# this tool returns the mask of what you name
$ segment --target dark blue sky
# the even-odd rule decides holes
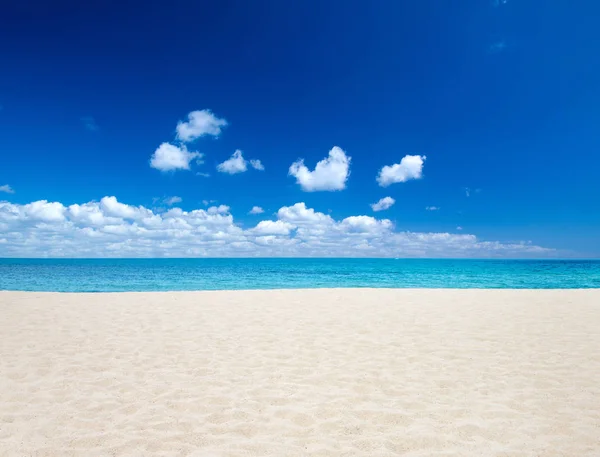
[[[228,205],[240,227],[253,227],[261,218],[246,214],[253,205],[263,207],[265,220],[280,208],[301,202],[338,220],[357,214],[393,220],[396,232],[470,233],[483,240],[531,240],[535,245],[570,250],[582,255],[600,255],[600,6],[597,2],[489,1],[238,1],[21,1],[0,5],[0,184],[15,190],[0,196],[18,206],[39,200],[81,204],[114,195],[120,202],[152,208],[157,197],[180,196],[183,210],[200,208],[204,199]],[[228,123],[219,136],[206,135],[187,147],[205,154],[203,164],[190,163],[190,170],[162,171],[149,167],[150,158],[162,142],[175,142],[175,126],[193,111],[207,109]],[[344,190],[305,192],[287,170],[300,157],[311,171],[337,145],[352,159]],[[399,163],[406,154],[426,156],[421,178],[382,187],[375,180],[381,167]],[[247,159],[259,158],[266,170],[231,174],[218,172],[215,166],[227,159],[239,148]],[[373,213],[369,205],[389,195],[396,203],[384,212]]]

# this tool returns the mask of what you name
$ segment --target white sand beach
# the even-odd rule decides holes
[[[316,290],[80,294],[0,292],[0,456],[479,456],[600,457],[600,290]]]

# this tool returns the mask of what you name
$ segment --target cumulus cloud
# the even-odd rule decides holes
[[[427,206],[425,209],[428,211],[436,211],[440,210],[440,207],[432,206]]]
[[[333,219],[328,215],[318,212],[311,208],[307,208],[305,202],[300,202],[288,207],[283,207],[278,210],[277,217],[281,220],[291,222],[296,224],[311,223],[328,224],[333,223]]]
[[[208,208],[207,211],[208,214],[226,214],[230,212],[230,207],[226,205],[220,205],[218,206],[213,206]]]
[[[409,180],[422,178],[422,169],[427,156],[413,155],[407,155],[401,159],[400,163],[382,167],[377,177],[377,181],[381,187],[386,187],[395,183],[405,182]]]
[[[392,222],[387,219],[379,220],[373,217],[361,215],[362,216],[351,216],[346,218],[341,221],[340,226],[349,232],[374,233],[378,233],[391,230],[393,226]]]
[[[264,213],[264,209],[258,206],[253,206],[253,207],[249,212],[248,214],[255,215]]]
[[[335,191],[344,189],[350,173],[349,169],[351,160],[340,147],[334,146],[329,152],[328,157],[318,162],[314,170],[310,171],[304,164],[304,159],[300,159],[292,164],[289,169],[289,175],[295,177],[297,182],[303,190],[308,192],[317,191]]]
[[[182,142],[191,142],[205,135],[218,136],[220,135],[223,127],[227,126],[227,120],[216,117],[209,109],[206,109],[189,112],[187,121],[179,121],[176,128],[176,135],[178,140]]]
[[[30,203],[23,206],[23,214],[26,218],[34,221],[51,222],[60,222],[65,220],[65,215],[66,209],[60,202],[49,202],[45,200]]]
[[[235,174],[245,172],[247,169],[247,163],[242,154],[242,150],[236,150],[229,159],[217,165],[217,170],[224,173],[231,174]]]
[[[217,165],[217,170],[222,173],[233,174],[241,173],[247,171],[249,162],[253,168],[259,170],[264,170],[264,167],[259,159],[252,159],[248,162],[243,156],[242,150],[237,149],[232,155],[229,159]]]
[[[127,219],[138,219],[152,215],[152,212],[142,206],[137,207],[121,203],[113,196],[105,196],[100,201],[100,206],[104,213],[113,217]]]
[[[389,209],[391,206],[395,204],[395,200],[391,197],[387,196],[387,197],[382,198],[377,202],[373,204],[370,205],[373,211],[377,212],[380,211]]]
[[[188,143],[206,135],[218,136],[221,132],[222,127],[226,126],[227,122],[223,119],[217,118],[210,110],[191,111],[188,115],[188,120],[178,122],[176,129],[176,139],[178,144],[172,144],[164,141],[155,151],[151,157],[150,162],[151,167],[164,172],[178,170],[189,170],[191,161],[195,159],[197,164],[203,164],[202,160],[203,154],[193,151],[188,151],[187,146],[183,143]],[[198,172],[197,175],[206,177],[210,176],[206,173]]]
[[[356,215],[337,220],[328,215],[309,208],[302,202],[280,208],[273,219],[262,220],[252,228],[245,229],[236,223],[227,204],[189,211],[176,207],[160,213],[144,207],[131,205],[119,201],[113,196],[106,196],[100,200],[66,206],[61,203],[43,200],[21,205],[0,200],[0,257],[238,257],[270,256],[299,257],[313,256],[339,257],[535,257],[560,255],[555,251],[525,242],[482,241],[472,234],[428,233],[398,231],[390,220],[363,215]]]
[[[289,235],[294,226],[290,223],[281,220],[273,221],[269,220],[265,220],[258,223],[254,229],[252,229],[253,233],[260,235]]]
[[[150,162],[151,167],[164,172],[178,170],[190,170],[190,162],[195,159],[198,161],[204,156],[201,153],[188,151],[185,145],[178,146],[168,143],[162,143],[156,150],[152,156]]]
[[[8,193],[10,194],[14,194],[15,192],[13,188],[10,185],[6,184],[1,186],[0,187],[0,192]]]

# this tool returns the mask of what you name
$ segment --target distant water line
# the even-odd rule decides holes
[[[487,289],[524,288],[544,289],[555,288],[600,288],[600,260],[465,260],[442,259],[298,259],[269,258],[265,259],[0,259],[0,290],[83,292],[276,289],[289,288],[346,288],[350,287],[393,288],[483,288]]]

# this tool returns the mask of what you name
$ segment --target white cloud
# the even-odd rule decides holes
[[[283,207],[279,209],[277,213],[278,219],[300,225],[304,223],[322,223],[328,224],[333,223],[333,219],[328,215],[318,212],[311,208],[307,208],[304,202],[300,202],[288,207]]]
[[[178,196],[173,196],[171,197],[167,197],[163,199],[163,202],[167,205],[171,206],[175,204],[180,203],[182,202],[182,198]]]
[[[227,160],[217,165],[217,170],[224,173],[231,174],[235,174],[245,172],[247,169],[247,161],[243,157],[241,150],[236,150],[231,157]]]
[[[8,193],[10,194],[14,194],[15,192],[13,188],[9,185],[8,184],[0,186],[0,192]]]
[[[456,230],[461,231],[464,229],[460,226],[458,226],[457,225]]]
[[[246,160],[243,156],[242,150],[237,149],[232,155],[229,159],[217,165],[217,170],[222,173],[233,174],[241,173],[247,171],[249,163],[253,168],[259,170],[264,170],[264,166],[262,164],[260,160],[256,159]]]
[[[432,206],[427,206],[425,209],[428,211],[436,211],[440,210],[440,207]]]
[[[254,206],[249,212],[248,214],[255,215],[264,213],[264,209],[258,206]]]
[[[197,172],[196,175],[198,176],[205,177],[207,177],[205,178],[210,177],[210,174],[209,173],[201,172]]]
[[[176,128],[177,140],[184,142],[190,142],[206,135],[219,136],[223,127],[227,126],[227,120],[216,117],[208,108],[203,110],[193,111],[188,114],[188,121],[179,121]]]
[[[76,225],[81,225],[87,227],[92,227],[103,226],[113,224],[117,224],[122,220],[119,218],[111,217],[106,214],[97,203],[93,202],[80,205],[78,204],[69,205],[68,210],[68,218]]]
[[[49,202],[45,200],[30,203],[23,206],[24,216],[29,219],[36,221],[51,222],[59,222],[65,219],[66,208],[60,202]]]
[[[289,175],[294,176],[303,190],[308,192],[317,191],[335,191],[344,189],[350,173],[349,169],[351,160],[351,157],[347,156],[343,150],[335,145],[329,152],[328,157],[318,162],[314,170],[310,171],[304,164],[304,160],[300,159],[292,164],[289,169]]]
[[[361,215],[362,216],[351,216],[346,218],[341,221],[340,225],[349,232],[375,233],[378,232],[391,230],[393,226],[392,222],[387,219],[379,220],[373,217]]]
[[[252,229],[253,233],[260,235],[289,235],[290,231],[295,227],[291,224],[280,220],[274,221],[269,220],[265,220],[258,223],[254,229]]]
[[[179,169],[186,170],[190,170],[190,162],[195,159],[199,160],[204,156],[201,153],[188,151],[185,145],[178,146],[168,143],[162,143],[156,150],[152,156],[150,162],[151,167],[164,172],[177,170]]]
[[[421,179],[423,167],[426,156],[414,155],[407,155],[401,159],[400,163],[382,167],[377,177],[377,181],[381,187],[386,187],[395,183],[405,182],[412,179]]]
[[[253,228],[245,229],[236,224],[227,204],[189,211],[174,207],[160,214],[142,206],[126,205],[110,195],[98,201],[76,204],[66,207],[60,202],[38,201],[22,205],[0,200],[0,257],[203,257],[268,256],[301,257],[311,256],[332,257],[522,257],[558,256],[564,254],[525,242],[482,241],[472,234],[398,232],[391,221],[363,215],[350,216],[339,220],[308,207],[302,202],[279,209],[275,218],[261,221]]]
[[[261,246],[267,248],[276,249],[278,248],[283,249],[287,247],[290,247],[297,243],[296,239],[279,236],[273,235],[269,235],[265,236],[259,236],[255,238],[254,242],[257,246]]]
[[[218,206],[213,206],[208,208],[207,211],[208,214],[226,214],[230,212],[230,207],[226,205],[220,205]]]
[[[377,202],[373,204],[370,205],[373,211],[377,212],[380,211],[389,209],[391,206],[395,204],[395,200],[391,197],[387,196],[387,197],[382,198]]]
[[[100,201],[100,206],[104,213],[109,216],[126,219],[139,219],[153,215],[151,211],[142,206],[137,207],[121,203],[113,196],[105,196]]]

